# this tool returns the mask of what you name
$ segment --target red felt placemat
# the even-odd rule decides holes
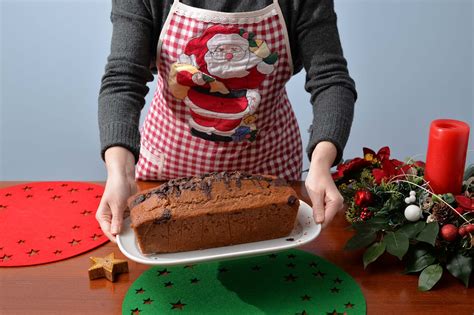
[[[83,182],[35,182],[0,189],[0,267],[13,266],[24,266],[40,264],[62,260],[83,253],[99,246],[108,241],[95,218],[95,214],[104,189],[102,186]]]

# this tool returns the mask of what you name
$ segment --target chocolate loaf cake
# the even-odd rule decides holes
[[[299,206],[299,201],[294,190],[283,180],[268,176],[251,175],[239,172],[222,172],[208,174],[198,177],[190,177],[171,180],[159,187],[140,192],[129,199],[129,203],[131,222],[139,247],[143,254],[178,252],[217,247],[277,238],[289,235],[294,227]]]

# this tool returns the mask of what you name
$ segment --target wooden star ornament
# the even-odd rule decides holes
[[[104,257],[90,257],[92,265],[88,270],[90,280],[106,277],[109,281],[114,282],[116,274],[124,273],[128,272],[128,263],[126,260],[116,259],[114,253],[111,253]]]

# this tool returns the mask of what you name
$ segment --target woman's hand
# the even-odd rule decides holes
[[[336,186],[332,178],[330,170],[337,154],[337,149],[331,142],[320,142],[313,151],[311,163],[308,175],[305,182],[306,188],[313,205],[313,213],[317,223],[322,223],[323,228],[327,226],[338,212],[342,210],[343,206],[343,199]]]
[[[121,231],[124,213],[127,208],[127,199],[137,191],[134,175],[134,158],[131,152],[124,148],[120,147],[111,147],[105,153],[105,158],[108,175],[104,193],[96,213],[96,218],[99,223],[101,228],[104,233],[112,242],[116,242],[115,237]]]

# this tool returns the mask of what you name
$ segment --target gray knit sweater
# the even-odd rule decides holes
[[[111,20],[113,24],[113,30],[110,53],[100,89],[98,114],[102,158],[107,148],[114,146],[121,146],[130,150],[138,161],[140,141],[139,118],[148,90],[146,83],[154,79],[149,65],[154,63],[159,35],[174,0],[112,0]],[[348,138],[352,122],[356,95],[355,85],[348,73],[346,61],[342,52],[332,0],[279,0],[288,31],[295,74],[304,67],[307,73],[305,88],[310,94],[314,117],[310,129],[310,138],[307,148],[307,152],[310,158],[315,145],[322,141],[330,141],[336,146],[338,153],[335,164],[341,160],[343,151]],[[228,12],[252,11],[260,9],[270,4],[273,0],[181,0],[184,4],[207,9]]]

